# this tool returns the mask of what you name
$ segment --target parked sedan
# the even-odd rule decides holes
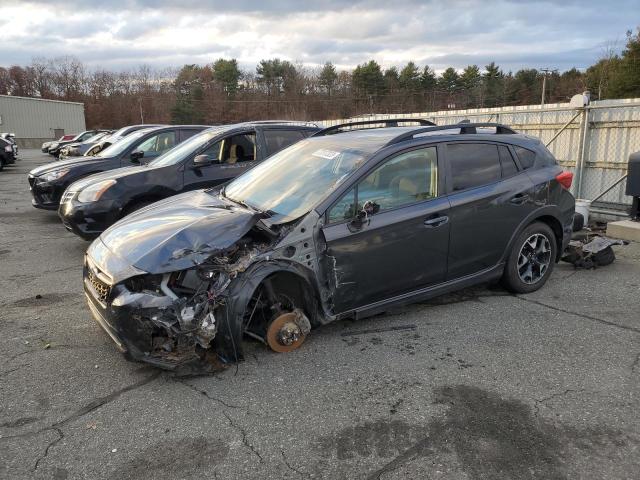
[[[64,140],[51,143],[48,148],[48,153],[53,156],[57,158],[60,154],[60,150],[67,145],[73,143],[77,143],[82,142],[97,134],[106,130],[87,130],[76,135],[72,138],[68,140]]]
[[[440,127],[399,127],[346,131],[334,126],[277,153],[222,188],[184,193],[138,211],[117,222],[90,245],[85,258],[84,285],[87,301],[95,319],[128,357],[170,369],[214,358],[228,362],[242,359],[244,338],[258,339],[275,351],[284,352],[300,347],[313,327],[347,317],[363,318],[404,303],[419,301],[477,283],[500,279],[512,292],[529,293],[543,287],[571,236],[575,201],[569,190],[573,174],[564,171],[540,141],[497,124],[465,124]]]
[[[62,194],[70,184],[79,179],[92,174],[153,160],[176,145],[207,128],[207,126],[186,125],[149,128],[136,131],[102,151],[94,157],[85,156],[44,165],[34,169],[28,174],[28,179],[33,198],[32,203],[34,207],[43,209],[54,210],[58,208]]]
[[[13,143],[6,138],[0,137],[0,171],[4,169],[5,165],[11,164],[15,163],[17,149]]]
[[[64,141],[72,140],[75,136],[76,138],[76,134],[65,134],[57,140],[53,140],[45,142],[42,144],[41,149],[42,153],[47,153],[49,152],[49,148],[55,143],[66,142]]]
[[[110,131],[103,131],[93,136],[82,142],[68,144],[60,149],[60,153],[59,158],[62,160],[69,157],[75,157],[84,155],[91,147],[110,136],[114,132]]]
[[[214,127],[197,135],[148,164],[141,167],[131,167],[114,170],[91,176],[71,184],[65,192],[58,213],[65,227],[85,239],[95,238],[117,220],[144,206],[180,192],[206,187],[211,187],[227,181],[245,172],[270,155],[318,131],[318,127],[293,123],[256,122]]]

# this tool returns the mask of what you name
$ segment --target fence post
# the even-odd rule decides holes
[[[588,147],[589,131],[589,106],[582,107],[583,108],[580,126],[580,131],[578,155],[576,162],[576,176],[575,197],[579,199],[582,198],[582,189],[585,165],[586,165],[586,159]]]

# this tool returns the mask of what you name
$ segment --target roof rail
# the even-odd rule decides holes
[[[247,121],[241,123],[252,124],[264,125],[275,124],[295,124],[300,125],[300,124],[318,127],[316,123],[308,121],[288,120],[258,120],[256,121]]]
[[[421,128],[408,132],[402,134],[390,140],[386,145],[391,145],[410,139],[421,133],[433,132],[456,129],[460,129],[460,134],[477,134],[477,128],[490,127],[496,127],[496,134],[517,134],[518,132],[505,125],[497,123],[472,123],[468,121],[464,121],[457,124],[453,124]]]
[[[435,126],[435,123],[424,119],[416,118],[391,118],[389,119],[385,119],[369,120],[350,122],[334,125],[323,129],[313,134],[313,137],[330,135],[333,134],[340,133],[341,129],[346,127],[370,125],[384,124],[384,127],[397,127],[400,122],[416,122],[423,126]]]

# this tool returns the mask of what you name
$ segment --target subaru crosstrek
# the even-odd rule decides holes
[[[498,124],[460,124],[444,126],[406,126],[401,120],[360,122],[330,127],[283,150],[221,188],[184,193],[139,210],[113,225],[92,243],[85,257],[84,284],[87,301],[96,320],[129,357],[169,369],[213,358],[227,362],[242,359],[243,339],[254,338],[280,352],[299,348],[312,328],[344,317],[359,318],[382,312],[396,305],[418,301],[481,282],[499,279],[512,292],[527,293],[543,287],[571,236],[575,201],[569,190],[573,174],[564,171],[540,141]]]

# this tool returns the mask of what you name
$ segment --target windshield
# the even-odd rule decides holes
[[[111,145],[96,155],[98,157],[111,157],[119,155],[140,139],[143,136],[149,132],[146,130],[140,130],[135,132],[128,135],[122,139]]]
[[[275,223],[279,223],[293,220],[307,213],[318,202],[324,198],[332,191],[352,172],[358,168],[379,145],[374,148],[372,144],[345,144],[328,136],[299,142],[275,154],[262,163],[236,179],[225,188],[224,195],[233,201],[245,204],[253,208],[279,216]]]
[[[190,155],[196,152],[213,138],[219,134],[222,129],[216,129],[214,130],[209,130],[195,135],[176,147],[163,154],[153,161],[149,163],[149,166],[156,167],[166,166],[176,164],[180,162]]]

